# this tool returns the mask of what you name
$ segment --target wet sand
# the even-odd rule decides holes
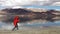
[[[23,29],[21,30],[12,31],[10,30],[0,30],[0,34],[60,34],[60,26],[53,26],[51,27],[43,27],[39,29],[40,28],[36,29],[31,29],[27,30],[29,29],[25,30]]]

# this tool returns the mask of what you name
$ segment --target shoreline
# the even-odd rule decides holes
[[[8,30],[0,30],[0,34],[60,34],[60,26],[59,28],[53,27],[55,28],[47,28],[43,29],[45,28],[38,30],[33,29],[32,31],[32,29],[28,30],[18,30],[14,31]]]

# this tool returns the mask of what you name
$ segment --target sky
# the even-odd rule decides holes
[[[60,0],[0,0],[0,9],[7,8],[11,8],[15,7],[16,9],[16,7],[25,8],[41,8],[54,9],[60,9]]]

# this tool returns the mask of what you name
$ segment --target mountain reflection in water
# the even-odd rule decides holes
[[[41,19],[34,20],[23,22],[24,23],[19,23],[19,29],[24,29],[27,28],[25,29],[29,28],[27,29],[32,28],[37,28],[35,27],[40,28],[42,26],[48,27],[49,26],[60,26],[60,17],[58,16],[57,16],[53,18]],[[12,23],[8,22],[9,23],[0,21],[0,29],[10,29],[8,30],[12,29],[14,27],[13,25],[13,21]],[[9,28],[7,28],[7,27],[8,27]]]

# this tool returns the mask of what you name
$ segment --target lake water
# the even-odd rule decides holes
[[[32,29],[30,28],[36,29],[41,28],[41,26],[45,27],[56,26],[60,26],[60,20],[52,21],[43,20],[39,19],[40,20],[35,20],[29,21],[22,23],[18,23],[19,27],[19,29]],[[5,22],[1,22],[0,20],[0,29],[5,30],[9,30],[13,29],[14,25],[13,27],[13,21],[12,23],[8,22],[10,23]]]

